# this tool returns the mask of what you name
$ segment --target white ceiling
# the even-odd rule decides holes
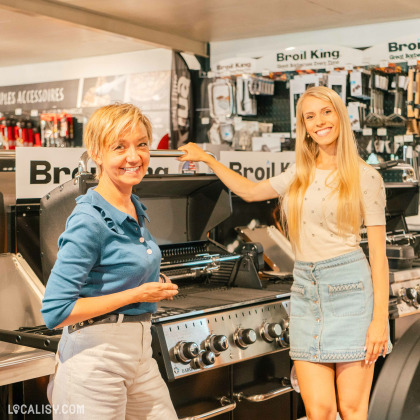
[[[248,38],[329,28],[408,19],[420,18],[420,0],[414,0],[220,0],[77,0],[54,0],[62,3],[104,13],[138,23],[148,27],[206,42]]]
[[[19,0],[0,0],[0,67],[40,62],[55,61],[133,51],[159,46],[163,46],[190,51],[205,51],[205,43],[210,42],[259,37],[289,33],[420,18],[420,0],[218,0]]]
[[[135,51],[152,47],[135,40],[71,25],[67,23],[40,16],[36,17],[20,13],[0,9],[0,67],[43,62],[56,61]]]

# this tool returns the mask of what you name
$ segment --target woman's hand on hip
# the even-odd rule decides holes
[[[140,285],[134,289],[133,288],[134,298],[133,302],[158,302],[165,299],[172,299],[178,292],[178,285],[171,283],[155,282],[151,282]]]
[[[179,157],[178,158],[179,161],[200,161],[205,162],[212,158],[211,157],[211,156],[202,149],[196,144],[191,142],[178,148],[178,150],[186,152],[185,153],[185,154]]]
[[[384,358],[387,353],[388,347],[388,318],[381,320],[372,320],[369,326],[366,338],[365,345],[366,352],[365,363],[367,364],[371,364],[376,361],[381,354]]]

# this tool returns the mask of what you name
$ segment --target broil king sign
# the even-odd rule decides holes
[[[314,46],[308,46],[290,47],[264,56],[257,60],[257,72],[272,71],[290,71],[302,69],[325,69],[337,67],[345,67],[349,65],[361,65],[362,61],[362,51],[356,49],[330,45]]]
[[[171,144],[173,149],[187,143],[191,136],[192,131],[193,111],[191,77],[187,64],[178,52],[173,52],[171,86],[171,106],[170,126],[171,134]]]
[[[389,63],[393,63],[406,62],[410,65],[415,65],[420,58],[420,36],[416,35],[396,39],[392,39],[386,43],[371,47],[363,51],[364,59],[365,64],[387,65]]]

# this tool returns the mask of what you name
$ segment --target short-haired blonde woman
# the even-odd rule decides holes
[[[43,317],[49,328],[64,327],[57,354],[57,366],[52,393],[55,419],[133,419],[173,420],[177,419],[167,388],[152,357],[151,340],[151,315],[156,309],[156,302],[173,297],[177,292],[177,286],[170,283],[169,279],[159,275],[161,254],[158,246],[146,227],[145,207],[132,192],[132,187],[140,182],[147,172],[150,156],[149,150],[152,134],[150,122],[134,105],[116,104],[101,108],[92,115],[86,127],[85,142],[89,155],[97,164],[99,181],[97,187],[77,198],[77,205],[67,221],[65,231],[60,237],[57,259],[47,284],[42,310]]]
[[[382,179],[378,172],[363,161],[359,156],[345,105],[334,91],[325,87],[315,87],[307,90],[298,101],[297,113],[296,163],[280,175],[258,183],[254,183],[225,167],[193,143],[180,147],[186,153],[180,160],[204,161],[232,191],[247,201],[258,201],[282,197],[282,209],[287,225],[288,234],[295,252],[294,280],[292,288],[290,324],[290,356],[294,360],[300,388],[309,420],[335,420],[338,410],[343,420],[362,420],[367,418],[369,395],[372,383],[375,362],[380,355],[384,356],[391,351],[388,323],[388,265],[385,246],[385,192]],[[367,227],[370,267],[360,246],[360,227],[362,223]]]

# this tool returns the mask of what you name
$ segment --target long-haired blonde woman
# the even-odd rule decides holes
[[[246,201],[259,201],[282,197],[282,210],[287,226],[288,235],[295,252],[294,282],[292,288],[290,326],[290,356],[294,360],[300,388],[309,420],[335,420],[338,410],[343,420],[362,420],[367,418],[369,395],[372,383],[375,360],[391,351],[388,322],[388,266],[385,247],[385,192],[381,176],[359,157],[346,108],[340,97],[331,88],[315,87],[307,90],[300,98],[297,105],[296,163],[280,175],[258,183],[253,182],[228,169],[192,143],[181,147],[186,153],[180,160],[204,161],[231,190]],[[366,226],[369,245],[369,265],[360,246],[360,226]]]

